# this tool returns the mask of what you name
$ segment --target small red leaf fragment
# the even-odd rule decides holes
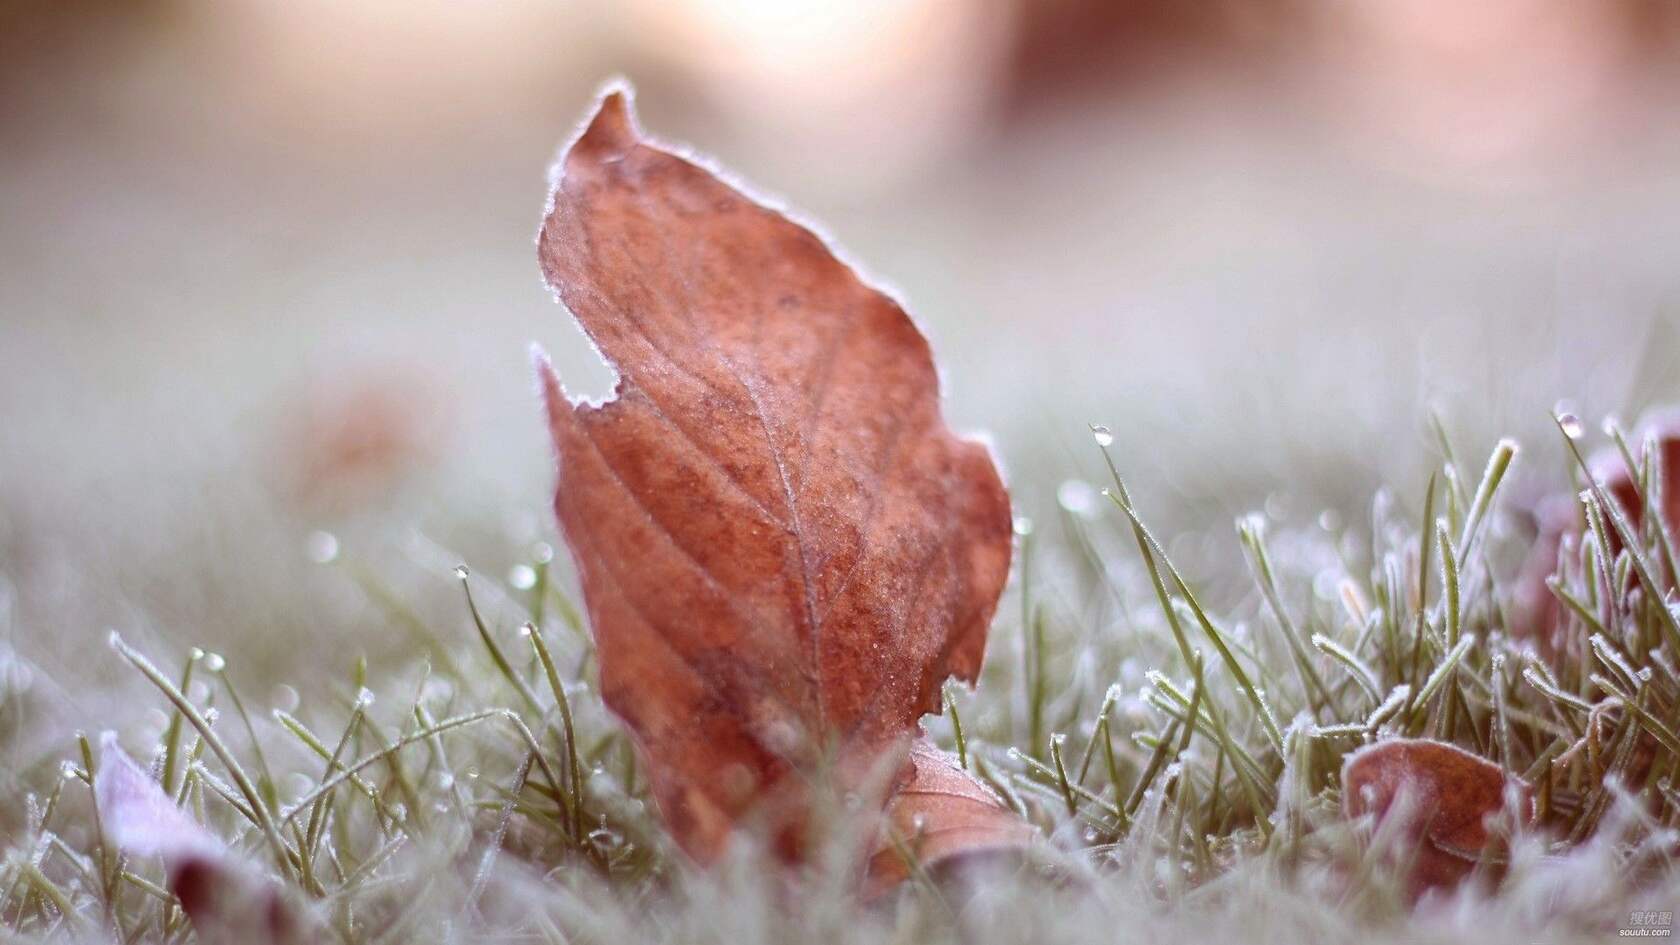
[[[114,732],[104,732],[101,737],[100,763],[95,779],[95,793],[102,823],[111,841],[130,854],[142,857],[159,856],[170,868],[196,858],[219,859],[227,853],[220,840],[191,818],[166,795],[158,784],[121,749]]]
[[[865,900],[875,898],[903,881],[910,874],[910,859],[932,874],[960,866],[963,862],[992,857],[1019,858],[1038,834],[990,789],[963,769],[954,758],[922,738],[912,744],[910,758],[913,774],[889,804],[883,834],[868,864],[863,893]]]
[[[974,681],[1011,555],[1009,500],[986,448],[952,435],[940,415],[937,377],[928,344],[898,303],[861,280],[811,231],[745,196],[706,170],[641,138],[624,92],[612,92],[561,160],[538,251],[546,279],[619,375],[613,399],[599,405],[570,403],[545,359],[537,361],[559,468],[555,511],[577,567],[598,653],[603,698],[634,734],[660,810],[683,849],[702,862],[718,856],[733,828],[749,816],[767,820],[784,856],[800,856],[806,779],[826,755],[849,790],[872,772],[896,770],[921,715],[938,709],[939,686],[950,675]]]
[[[191,920],[200,941],[211,943],[295,943],[315,940],[317,932],[287,900],[279,887],[234,853],[171,800],[159,785],[122,750],[113,731],[102,734],[99,767],[93,783],[101,821],[111,843],[132,857],[158,857],[164,864],[169,888]]]
[[[1532,822],[1534,807],[1529,786],[1516,776],[1507,777],[1497,765],[1449,744],[1423,739],[1389,739],[1361,749],[1348,756],[1342,770],[1343,810],[1350,819],[1369,814],[1381,828],[1390,816],[1405,816],[1404,823],[1385,825],[1415,847],[1409,878],[1414,896],[1430,888],[1451,887],[1466,878],[1486,853],[1496,863],[1504,854],[1488,846],[1501,841],[1489,828],[1490,820],[1505,811],[1509,791],[1524,822]]]

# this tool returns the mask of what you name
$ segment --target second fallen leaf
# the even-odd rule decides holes
[[[1423,739],[1389,739],[1349,754],[1342,769],[1343,809],[1348,818],[1371,816],[1379,831],[1388,828],[1406,843],[1405,855],[1411,857],[1408,879],[1413,896],[1433,888],[1450,888],[1466,878],[1480,861],[1501,862],[1500,837],[1488,827],[1512,802],[1525,823],[1534,817],[1531,790],[1520,778],[1505,775],[1497,765],[1449,744]]]

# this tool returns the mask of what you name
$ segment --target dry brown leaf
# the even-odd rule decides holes
[[[921,715],[938,709],[939,686],[950,675],[974,681],[1011,554],[1009,501],[986,448],[953,436],[940,417],[937,373],[926,341],[896,301],[865,283],[812,232],[738,192],[706,170],[642,139],[623,92],[612,92],[561,160],[538,251],[548,282],[619,374],[613,399],[600,405],[570,403],[544,358],[539,368],[558,460],[556,512],[578,568],[598,652],[603,698],[633,731],[660,809],[682,847],[702,862],[717,856],[732,828],[749,815],[769,817],[782,854],[799,856],[805,779],[822,759],[835,762],[845,789],[863,784],[865,772],[895,770]]]
[[[922,738],[912,744],[910,760],[914,773],[891,801],[883,834],[869,862],[863,897],[874,898],[902,882],[910,874],[912,862],[933,875],[960,867],[965,863],[997,856],[1014,861],[1031,843],[1037,833],[990,789],[962,768],[956,759]]]
[[[1389,826],[1412,845],[1409,879],[1414,896],[1432,888],[1451,887],[1466,878],[1482,858],[1502,863],[1501,840],[1488,829],[1490,820],[1506,809],[1506,789],[1516,792],[1517,807],[1526,823],[1532,820],[1534,807],[1530,787],[1517,776],[1507,777],[1498,765],[1449,744],[1425,739],[1389,739],[1363,748],[1347,756],[1342,771],[1343,809],[1350,819],[1369,814],[1380,826],[1390,816],[1405,816],[1405,822]]]

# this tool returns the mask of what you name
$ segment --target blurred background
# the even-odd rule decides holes
[[[173,650],[200,642],[273,679],[319,664],[321,649],[400,656],[407,639],[345,572],[310,562],[337,556],[457,634],[468,626],[448,570],[459,559],[512,586],[554,532],[547,510],[551,463],[524,352],[532,339],[547,345],[573,389],[604,391],[607,374],[540,282],[534,248],[548,165],[607,77],[632,80],[646,129],[703,153],[823,227],[869,274],[901,295],[935,342],[954,426],[990,432],[1023,512],[1046,518],[1086,508],[1101,465],[1086,424],[1107,423],[1142,504],[1193,572],[1236,565],[1230,517],[1260,507],[1285,526],[1350,521],[1384,484],[1410,509],[1441,456],[1427,421],[1433,409],[1475,470],[1498,434],[1522,439],[1520,497],[1567,481],[1547,412],[1562,398],[1592,422],[1680,397],[1680,111],[1680,9],[1659,0],[1317,3],[1283,0],[1191,4],[1118,0],[620,0],[614,3],[291,0],[0,0],[0,630],[12,667],[76,705],[77,681],[125,673],[102,650],[107,627]]]

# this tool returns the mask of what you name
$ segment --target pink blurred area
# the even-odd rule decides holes
[[[0,480],[0,543],[16,583],[99,548],[123,583],[161,596],[165,614],[211,606],[145,577],[150,553],[240,575],[298,556],[291,529],[336,528],[380,514],[474,541],[540,531],[549,463],[523,352],[539,340],[575,388],[601,390],[608,375],[539,282],[533,247],[548,163],[607,77],[631,79],[647,129],[700,151],[824,227],[867,271],[902,294],[936,343],[956,424],[992,432],[1025,508],[1048,501],[1060,479],[1098,469],[1084,424],[1107,421],[1156,505],[1221,522],[1283,490],[1325,504],[1358,502],[1381,482],[1419,477],[1435,457],[1421,420],[1436,406],[1473,452],[1504,431],[1539,438],[1555,400],[1628,413],[1680,394],[1676,329],[1680,15],[1665,2],[1362,3],[853,0],[623,0],[615,2],[13,1],[0,6]]]

